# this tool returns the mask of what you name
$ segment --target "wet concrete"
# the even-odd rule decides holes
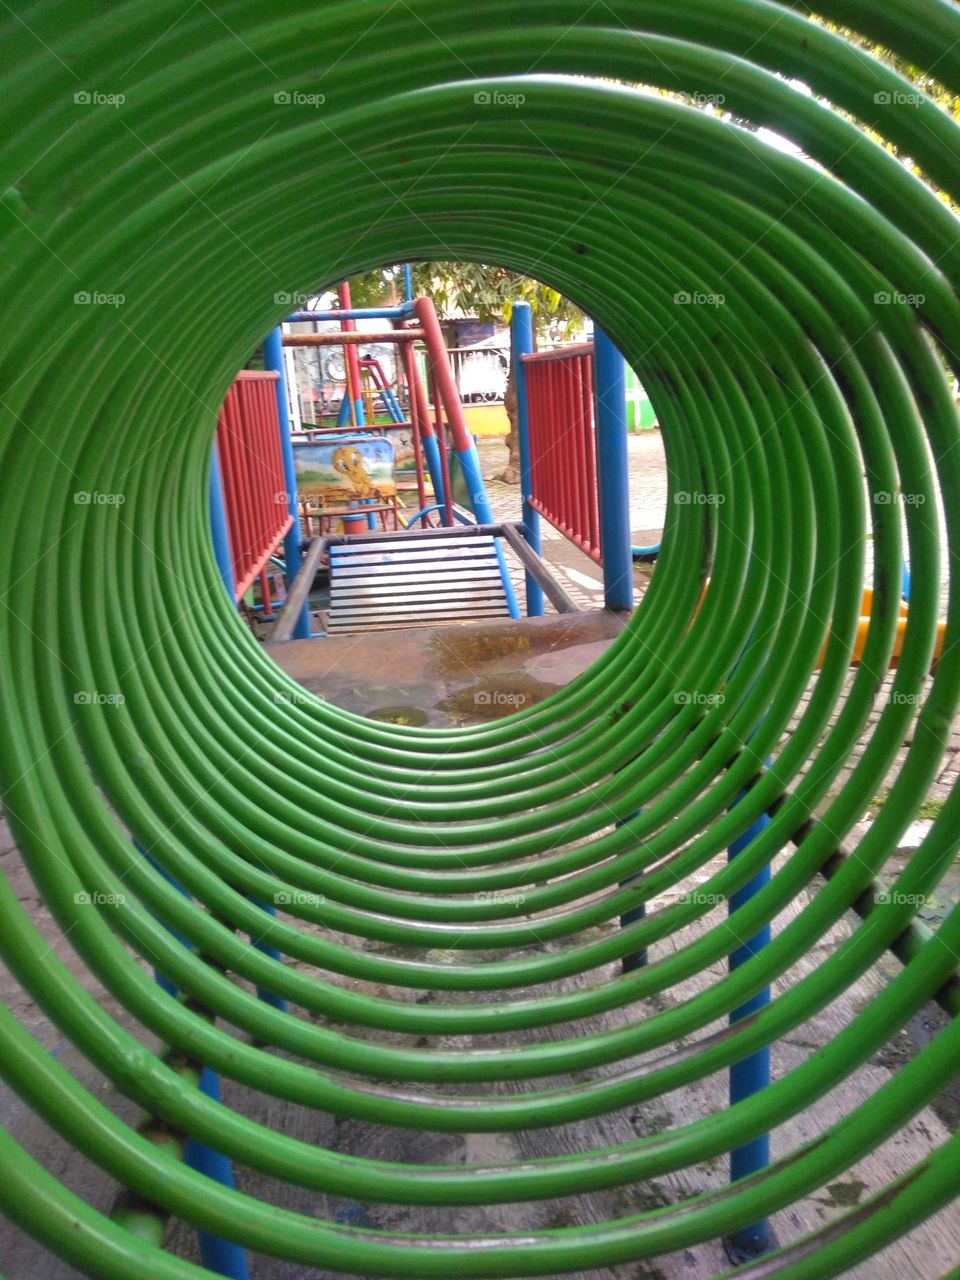
[[[589,667],[619,635],[626,619],[601,610],[512,621],[421,628],[385,633],[363,633],[267,645],[268,654],[298,683],[336,705],[373,718],[411,725],[456,726],[496,719],[541,702]]]

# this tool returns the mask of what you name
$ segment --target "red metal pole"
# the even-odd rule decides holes
[[[358,353],[355,346],[345,344],[345,351],[347,374],[347,388],[350,399],[350,420],[353,425],[359,425],[357,406],[361,392],[361,379]],[[338,295],[341,310],[350,310],[351,300],[349,282],[345,281],[339,286]],[[343,333],[356,332],[356,322],[352,319],[346,318],[340,322]]]
[[[449,357],[432,299],[428,297],[420,297],[415,303],[417,317],[424,334],[432,376],[443,405],[452,440],[452,446],[459,453],[472,447],[472,438],[467,427],[457,386],[450,368]]]
[[[413,382],[411,388],[411,401],[416,400],[418,414],[420,421],[421,445],[424,441],[433,439],[435,435],[434,427],[430,417],[430,408],[415,351],[412,351],[411,370],[413,377]],[[436,490],[436,478],[431,471],[431,482],[434,489],[434,500],[439,501],[439,494]],[[440,443],[438,439],[436,448],[439,454]],[[442,484],[442,465],[440,479]]]
[[[563,490],[562,459],[559,450],[559,445],[562,432],[559,399],[557,392],[556,377],[558,365],[552,362],[548,367],[548,383],[550,390],[550,423],[549,456],[552,472],[551,501],[555,519],[561,528],[565,527],[563,504]]]
[[[452,527],[454,522],[453,513],[449,462],[446,437],[441,410],[440,395],[433,370],[431,370],[431,390],[434,403],[435,421],[435,426],[441,461],[441,470],[444,494],[444,523],[446,527]]]
[[[243,574],[245,554],[245,535],[244,496],[238,454],[238,445],[236,425],[236,389],[232,385],[222,406],[223,440],[223,477],[227,503],[228,519],[233,556],[235,583],[238,587]]]
[[[577,483],[579,499],[578,525],[585,546],[593,546],[590,525],[590,492],[588,432],[583,394],[583,359],[579,357],[571,361],[571,378],[573,411],[577,426]]]
[[[256,523],[254,515],[254,502],[253,484],[250,468],[251,457],[243,422],[243,406],[238,382],[238,389],[228,413],[231,417],[237,447],[238,487],[242,495],[240,509],[243,519],[243,530],[241,546],[242,560],[239,587],[243,587],[244,583],[248,576],[252,553],[256,543]]]
[[[590,541],[595,557],[600,557],[599,501],[596,462],[596,446],[593,403],[593,355],[589,354],[583,358],[583,392],[585,404],[585,417],[590,505]]]
[[[337,332],[309,334],[283,334],[282,339],[282,347],[316,347],[341,345],[347,349],[368,344],[395,342],[411,342],[423,339],[425,335],[421,329],[403,329],[396,331],[359,332],[355,330],[355,322],[351,320],[344,320],[343,325],[354,325],[354,329]]]
[[[269,488],[272,477],[269,461],[269,449],[266,437],[263,400],[264,382],[258,382],[251,385],[249,398],[251,402],[251,425],[255,438],[255,467],[254,486],[257,504],[258,536],[257,558],[266,552],[266,543],[273,528],[273,514]]]
[[[569,392],[569,360],[557,362],[557,375],[560,421],[560,431],[557,450],[562,478],[564,501],[564,520],[572,540],[578,545],[577,511],[574,466],[576,451],[575,424]]]
[[[260,573],[261,599],[262,607],[262,612],[261,616],[264,618],[272,617],[272,601],[269,581],[269,577],[265,564]]]
[[[427,504],[421,436],[420,409],[418,399],[415,395],[413,389],[416,376],[413,366],[416,358],[412,345],[408,344],[401,347],[403,372],[407,383],[417,485],[419,509],[423,510]]]

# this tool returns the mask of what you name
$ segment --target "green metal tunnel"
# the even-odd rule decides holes
[[[41,0],[0,14],[2,345],[0,352],[0,735],[4,808],[37,890],[84,968],[130,1012],[134,1035],[96,1002],[2,885],[0,951],[26,992],[115,1088],[164,1126],[290,1185],[377,1202],[438,1207],[530,1201],[630,1184],[722,1154],[813,1106],[934,998],[957,1014],[960,907],[932,934],[913,919],[958,852],[960,797],[954,790],[882,905],[876,880],[937,774],[958,702],[960,424],[943,363],[960,373],[960,224],[948,205],[881,143],[888,140],[948,196],[960,201],[960,127],[907,80],[810,18],[805,5],[749,0],[486,1],[380,0],[64,3]],[[620,639],[581,679],[537,707],[483,727],[436,731],[375,723],[302,697],[239,623],[220,585],[207,524],[207,463],[218,407],[237,368],[301,293],[388,261],[491,260],[546,281],[598,318],[649,389],[662,425],[672,488],[661,557],[649,589]],[[612,1266],[709,1241],[794,1203],[888,1140],[952,1080],[960,1051],[956,1016],[883,1087],[818,1137],[729,1188],[617,1220],[500,1236],[393,1234],[300,1214],[213,1182],[112,1113],[4,1010],[0,1073],[34,1111],[135,1199],[256,1252],[308,1266],[379,1277],[522,1277]],[[279,1099],[407,1130],[502,1132],[566,1124],[684,1089],[803,1026],[892,948],[904,966],[826,1048],[730,1109],[625,1145],[517,1165],[420,1166],[344,1155],[272,1130],[204,1096],[183,1061]],[[211,1273],[163,1251],[148,1228],[94,1211],[4,1133],[0,1208],[53,1251],[92,1277],[185,1280]],[[736,1274],[808,1278],[839,1275],[950,1202],[960,1190],[960,1137],[955,1136],[874,1198]],[[960,94],[960,11],[945,0],[821,0],[815,12],[879,42]],[[511,1045],[509,1035],[625,1008],[706,970],[786,909],[821,874],[809,903],[755,958],[676,1005],[594,1033]],[[736,860],[711,871],[702,891],[619,931],[595,929],[701,870],[766,811],[773,820]],[[853,907],[860,913],[850,938],[756,1015],[727,1028],[729,1013],[790,969]],[[787,136],[810,160],[782,152],[744,128],[632,84],[722,99],[726,113]],[[911,610],[891,696],[870,722],[893,647],[905,560],[912,570]],[[870,529],[875,602],[863,661],[851,670]],[[867,836],[845,843],[906,743],[901,772]],[[771,883],[728,918],[714,907],[773,861]],[[949,582],[943,652],[929,681],[943,581]],[[630,973],[601,969],[648,944],[653,962]],[[288,1013],[256,999],[255,986],[288,999]],[[368,996],[352,981],[388,984],[392,996]],[[179,1000],[153,982],[153,965],[181,990]],[[421,1049],[398,1046],[395,1031],[426,1038]],[[328,931],[387,945],[345,946]],[[250,934],[298,967],[249,946]]]

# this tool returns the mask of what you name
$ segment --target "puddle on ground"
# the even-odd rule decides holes
[[[367,718],[403,726],[418,727],[427,726],[429,719],[428,713],[420,708],[409,706],[394,706],[375,709],[367,712]]]
[[[446,677],[474,674],[482,664],[517,655],[526,655],[534,648],[533,637],[526,631],[502,629],[485,630],[481,633],[450,628],[442,636],[434,636],[432,643],[437,669]],[[555,638],[545,639],[542,648],[551,648],[556,642]]]
[[[437,706],[441,709],[461,717],[483,720],[500,718],[531,707],[557,691],[558,686],[519,673],[482,680],[468,687],[458,690]]]

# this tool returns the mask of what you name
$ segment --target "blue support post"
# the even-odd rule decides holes
[[[284,556],[286,567],[286,583],[288,591],[300,568],[302,543],[294,457],[291,436],[281,328],[279,326],[270,331],[264,341],[265,367],[279,375],[275,384],[278,412],[278,426],[289,512],[293,518],[291,526],[284,538]],[[305,602],[294,629],[294,638],[309,638],[311,633],[309,609]]]
[[[392,420],[398,423],[404,422],[405,420],[402,410],[395,394],[391,387],[386,387],[381,390],[381,396]]]
[[[461,468],[475,518],[478,524],[492,524],[496,523],[484,484],[475,443],[471,442],[467,448],[454,452]],[[520,613],[500,539],[495,537],[494,543],[510,618],[520,618]]]
[[[202,1263],[209,1270],[232,1280],[248,1280],[247,1253],[241,1246],[212,1235],[202,1230],[197,1230],[197,1240]],[[235,1188],[231,1159],[189,1137],[185,1145],[184,1158],[188,1166],[226,1187]],[[221,1099],[220,1081],[218,1074],[205,1066],[201,1068],[200,1091],[217,1102]]]
[[[528,544],[539,555],[542,549],[539,513],[532,506],[532,477],[529,434],[529,420],[525,370],[521,357],[533,353],[533,334],[532,311],[529,303],[519,302],[513,304],[511,315],[511,362],[514,378],[516,405],[516,422],[521,489],[523,534]],[[526,603],[528,616],[542,616],[544,611],[543,590],[528,571],[526,577]]]
[[[421,434],[421,444],[424,460],[438,506],[443,509],[445,503],[445,492],[443,472],[438,439],[435,434]]]
[[[622,972],[628,973],[645,966],[648,962],[648,952],[646,946],[623,957],[621,964]],[[624,928],[645,918],[646,914],[646,902],[640,902],[637,906],[629,909],[620,917],[620,927]],[[624,888],[641,883],[645,874],[641,872],[630,877],[620,882],[619,887]],[[637,809],[625,821],[629,821],[642,814],[642,809]],[[624,826],[623,822],[617,822],[616,827]]]
[[[631,545],[624,358],[600,327],[595,327],[594,342],[596,440],[599,508],[605,606],[609,610],[631,610],[633,606],[633,571]]]
[[[298,323],[314,321],[323,322],[338,322],[343,320],[372,319],[402,319],[408,314],[409,308],[405,305],[365,308],[349,308],[330,310],[298,310],[286,317],[286,323]]]
[[[355,400],[353,403],[355,423],[351,414],[351,403],[348,390],[346,387],[338,413],[337,428],[348,428],[365,425],[365,416],[363,408],[362,399]]]
[[[755,1094],[770,1084],[770,1049],[765,1047],[729,1068],[729,1098],[731,1105]],[[736,1265],[750,1261],[774,1248],[775,1242],[768,1222],[764,1219],[730,1234],[725,1241],[728,1256]],[[767,1166],[770,1160],[769,1134],[763,1134],[730,1152],[730,1180],[734,1182]],[[771,931],[768,924],[729,955],[728,965],[731,972],[771,942]],[[770,866],[765,866],[750,881],[730,897],[727,914],[732,914],[770,881]],[[733,861],[771,822],[767,814],[763,814],[728,848],[728,859]],[[766,987],[732,1012],[730,1018],[731,1025],[756,1012],[770,1002],[770,989]]]
[[[197,1229],[197,1240],[202,1263],[208,1270],[233,1280],[249,1280],[246,1253],[244,1247]],[[234,1182],[232,1163],[229,1158],[192,1138],[187,1138],[184,1147],[184,1160],[189,1166],[222,1185],[233,1188]],[[199,1086],[202,1093],[220,1102],[220,1083],[218,1074],[206,1066],[201,1066]],[[160,866],[139,843],[135,842],[137,848],[155,870],[183,896],[190,897],[188,890]],[[176,998],[179,990],[173,982],[158,970],[154,969],[155,982],[168,994]],[[189,949],[193,949],[184,937],[161,921],[176,940]]]
[[[275,994],[261,987],[257,987],[257,994],[259,999],[277,1009],[286,1012],[289,1007],[286,998]],[[282,957],[280,952],[269,945],[256,940],[251,935],[251,942],[255,948],[276,961],[282,962]],[[252,902],[270,916],[276,917],[276,908],[271,904],[251,898]]]
[[[231,602],[235,602],[235,583],[223,492],[217,445],[214,440],[211,450],[211,459],[209,485],[209,499],[211,532],[215,556],[221,577]]]
[[[404,302],[410,302],[413,300],[413,290],[412,271],[409,263],[403,263],[404,287]]]

